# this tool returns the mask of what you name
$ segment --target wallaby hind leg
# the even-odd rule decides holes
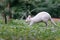
[[[46,27],[48,27],[48,23],[46,22],[45,21]]]
[[[49,23],[48,25],[48,21],[43,22],[47,25],[45,26],[48,27]]]

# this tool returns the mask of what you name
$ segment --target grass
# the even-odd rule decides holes
[[[27,22],[26,24],[24,20],[13,20],[7,24],[4,24],[2,20],[0,20],[0,40],[60,40],[60,27],[55,27],[54,25],[50,24],[50,22],[49,21],[50,26],[49,24],[49,27],[46,27],[44,23],[37,23],[32,26],[33,27],[28,26]],[[60,26],[60,22],[56,22],[58,26]],[[51,27],[51,25],[52,25],[52,26]]]

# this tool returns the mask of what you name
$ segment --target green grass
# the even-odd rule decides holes
[[[4,24],[2,20],[0,20],[0,40],[60,40],[60,27],[56,27],[49,22],[49,24],[50,24],[47,28],[44,23],[38,23],[34,24],[31,28],[27,23],[26,24],[24,20],[13,20],[7,24]],[[56,22],[58,26],[60,26],[60,22]],[[52,25],[52,26],[51,27],[51,25]]]

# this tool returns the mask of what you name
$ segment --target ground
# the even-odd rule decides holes
[[[60,18],[51,18],[55,21],[60,21]]]

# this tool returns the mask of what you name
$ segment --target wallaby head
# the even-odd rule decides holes
[[[28,15],[28,16],[25,21],[28,22],[30,22],[31,16],[32,15]]]

